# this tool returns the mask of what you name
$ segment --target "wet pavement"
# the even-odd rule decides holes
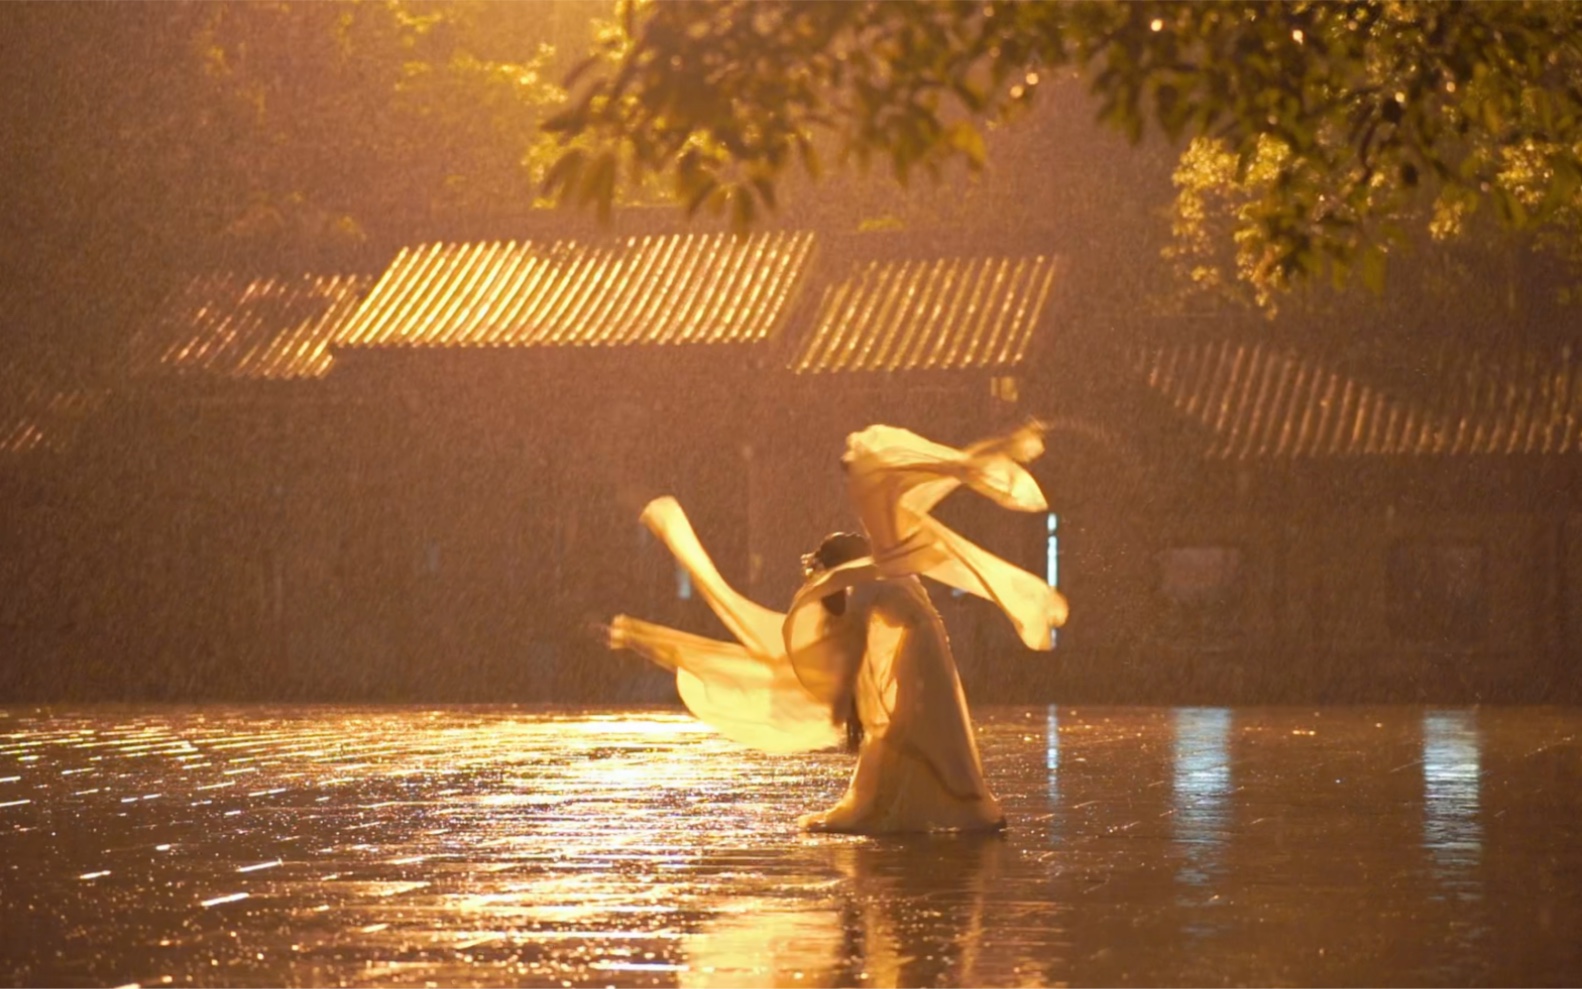
[[[1577,985],[1582,975],[1582,711],[1559,709],[988,709],[975,712],[988,774],[1012,821],[1004,836],[870,839],[797,834],[796,815],[837,798],[851,761],[837,753],[778,758],[739,750],[671,709],[591,712],[502,708],[202,708],[0,710],[0,982],[21,985],[1043,986],[1048,985]]]

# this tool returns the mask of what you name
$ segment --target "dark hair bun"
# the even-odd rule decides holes
[[[830,569],[845,563],[869,555],[871,550],[868,540],[860,534],[845,532],[837,532],[826,536],[811,557],[824,569]]]

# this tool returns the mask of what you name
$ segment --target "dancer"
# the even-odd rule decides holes
[[[674,499],[660,498],[644,509],[643,521],[663,540],[738,642],[720,642],[617,615],[610,626],[610,646],[631,649],[677,673],[678,692],[694,715],[740,743],[769,751],[807,751],[855,741],[859,760],[846,794],[830,810],[802,818],[805,829],[863,833],[1000,827],[1004,817],[984,782],[971,722],[942,623],[919,579],[922,575],[995,602],[1008,615],[1029,648],[1049,649],[1051,630],[1066,620],[1065,599],[1041,580],[961,537],[928,514],[941,499],[962,484],[1013,510],[1045,511],[1043,495],[1021,464],[1042,453],[1041,428],[1035,425],[959,450],[934,443],[906,430],[877,425],[850,436],[843,461],[853,502],[868,536],[836,534],[805,559],[807,579],[784,615],[750,601],[729,587],[715,569]]]

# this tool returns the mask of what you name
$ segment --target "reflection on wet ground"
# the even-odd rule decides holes
[[[829,986],[1134,984],[1257,985],[1577,984],[1582,973],[1582,712],[1552,709],[991,709],[978,712],[986,769],[1013,822],[1004,837],[867,839],[796,834],[795,817],[838,796],[851,762],[836,753],[777,758],[743,751],[667,709],[620,712],[293,707],[0,712],[0,972],[8,984]]]

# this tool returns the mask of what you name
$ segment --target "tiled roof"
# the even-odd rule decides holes
[[[700,234],[637,237],[613,242],[434,243],[402,251],[343,329],[338,342],[347,347],[487,347],[730,344],[762,342],[774,334],[788,309],[812,255],[812,234],[763,232],[747,236]]]
[[[202,374],[244,379],[295,379],[323,377],[331,365],[330,343],[338,326],[359,302],[372,280],[362,275],[304,275],[287,278],[252,278],[231,274],[198,275],[171,296],[133,338],[131,360],[134,373]]]
[[[1136,369],[1178,412],[1206,427],[1210,435],[1207,457],[1225,459],[1387,455],[1542,454],[1582,452],[1582,369],[1569,347],[1548,353],[1534,351],[1500,356],[1448,349],[1429,357],[1422,371],[1427,384],[1408,395],[1372,384],[1291,350],[1260,343],[1223,342],[1150,348],[1137,353]]]
[[[812,326],[788,363],[795,373],[983,368],[1008,367],[1021,363],[1049,298],[1056,267],[1053,258],[1039,256],[870,261],[833,281],[825,289]]]
[[[35,385],[3,396],[0,412],[0,454],[21,454],[33,451],[60,451],[65,449],[86,419],[102,406],[107,397],[107,391],[85,389],[63,389]]]

